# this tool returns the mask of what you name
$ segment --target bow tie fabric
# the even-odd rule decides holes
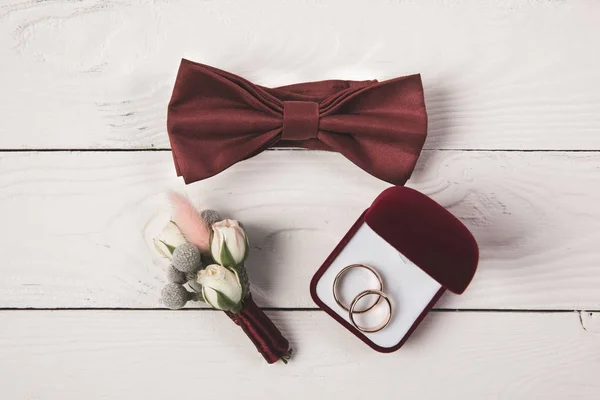
[[[395,185],[403,185],[410,176],[424,143],[427,132],[427,117],[420,74],[383,81],[354,81],[332,80],[303,83],[275,88],[259,86],[231,73],[183,59],[181,63],[168,109],[167,126],[177,173],[188,183],[211,177],[238,162],[251,157],[270,147],[297,147],[338,152],[368,173]]]

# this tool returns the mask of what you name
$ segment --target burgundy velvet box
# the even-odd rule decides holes
[[[398,186],[386,189],[358,219],[312,278],[310,289],[312,298],[320,307],[347,329],[378,352],[393,352],[401,347],[446,289],[458,294],[465,290],[473,278],[478,262],[478,247],[471,233],[458,219],[430,198],[410,188]],[[394,310],[390,324],[381,331],[374,333],[362,333],[350,323],[347,312],[335,303],[332,292],[333,281],[340,270],[346,266],[355,263],[369,264],[381,274],[384,284],[384,292],[390,297]],[[376,288],[375,281],[368,283],[364,279],[369,272],[363,269],[362,278],[346,276],[339,287],[347,305],[361,290]]]

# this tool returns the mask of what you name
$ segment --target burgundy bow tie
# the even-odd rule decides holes
[[[382,82],[372,81],[349,81],[333,80],[304,83],[276,88],[261,87],[231,73],[183,59],[181,64],[168,110],[168,130],[177,172],[188,183],[211,177],[238,162],[253,156],[272,146],[285,147],[298,147],[339,152],[368,173],[396,185],[402,185],[409,178],[424,143],[427,131],[427,118],[420,75],[412,75]]]

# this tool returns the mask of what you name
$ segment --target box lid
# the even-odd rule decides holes
[[[366,211],[364,219],[366,224],[397,250],[443,286],[457,294],[464,292],[474,276],[477,267],[479,255],[477,243],[465,225],[444,208],[428,197],[410,188],[395,186],[387,189],[376,198],[370,208]]]

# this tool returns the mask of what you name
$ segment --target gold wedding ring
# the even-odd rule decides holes
[[[347,272],[351,269],[356,268],[361,268],[365,269],[369,271],[375,276],[379,283],[379,291],[383,291],[383,282],[378,272],[372,267],[368,265],[364,264],[352,264],[343,268],[336,276],[333,283],[333,295],[334,299],[339,306],[346,311],[350,312],[350,308],[342,303],[338,295],[338,287],[341,277]],[[381,302],[381,297],[373,304],[365,309],[359,310],[355,310],[354,313],[359,314],[364,313],[370,310]]]
[[[392,317],[392,304],[387,294],[383,292],[383,281],[379,273],[371,266],[364,264],[352,264],[343,268],[336,276],[333,283],[333,297],[337,304],[343,309],[349,313],[349,319],[353,326],[361,332],[372,333],[380,331],[386,327],[390,322]],[[346,272],[354,268],[362,268],[371,272],[377,279],[379,283],[379,289],[368,289],[360,292],[352,301],[349,307],[343,304],[338,295],[338,287],[340,280]],[[376,306],[380,304],[382,299],[387,303],[388,308],[388,312],[383,322],[377,326],[373,327],[365,327],[357,324],[354,318],[354,314],[360,314],[365,313],[371,310]],[[378,300],[367,308],[359,310],[356,310],[357,305],[360,300],[369,295],[376,295]]]
[[[380,290],[369,289],[362,292],[357,295],[352,302],[350,307],[349,314],[349,318],[351,322],[355,328],[362,332],[368,333],[372,333],[380,331],[386,327],[390,323],[392,315],[392,305],[390,300],[386,294]],[[368,295],[378,295],[378,302],[382,298],[387,302],[388,308],[388,312],[384,321],[380,325],[373,327],[364,327],[357,324],[354,319],[354,314],[357,313],[354,309],[359,300]]]

